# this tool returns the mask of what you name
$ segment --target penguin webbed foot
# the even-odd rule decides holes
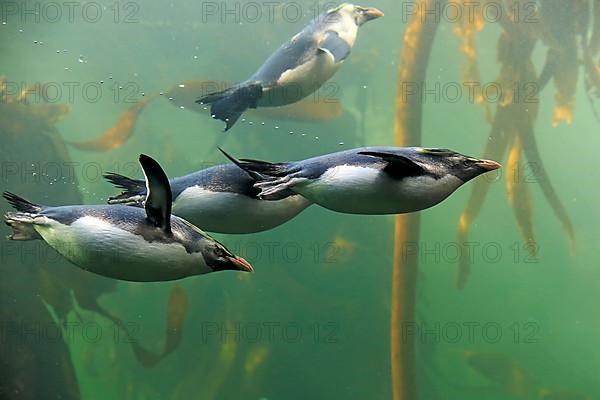
[[[262,96],[262,85],[258,83],[240,85],[233,87],[221,92],[210,94],[199,99],[196,103],[205,104],[211,104],[211,114],[212,118],[224,121],[226,125],[224,131],[228,131],[248,108],[256,108],[258,101]]]
[[[254,184],[254,188],[260,189],[260,193],[258,195],[259,198],[265,200],[278,200],[288,195],[291,190],[293,193],[293,187],[305,179],[303,178],[293,178],[289,176],[267,181],[258,182]]]
[[[5,236],[9,240],[30,240],[41,239],[40,235],[36,231],[33,226],[34,220],[33,216],[19,212],[9,212],[4,215],[6,225],[12,229],[12,234]]]

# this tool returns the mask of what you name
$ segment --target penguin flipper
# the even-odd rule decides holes
[[[147,194],[144,203],[147,219],[152,225],[159,227],[167,234],[171,234],[171,226],[170,222],[172,203],[172,193],[168,179],[165,173],[157,161],[146,155],[140,154],[139,161],[144,173],[147,191]]]
[[[349,55],[351,50],[351,46],[343,39],[339,36],[337,32],[332,31],[328,31],[318,47],[319,51],[324,52],[332,56],[335,62],[338,63],[344,60]]]
[[[425,172],[424,168],[410,159],[401,155],[392,153],[368,151],[360,152],[358,154],[379,158],[388,163],[382,170],[395,179],[401,179],[410,176],[416,176],[424,174]]]

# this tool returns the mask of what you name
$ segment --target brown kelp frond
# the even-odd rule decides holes
[[[491,182],[485,178],[481,178],[474,181],[471,195],[459,219],[457,238],[457,243],[462,246],[469,241],[468,238],[472,224],[480,212],[491,184]],[[509,132],[507,129],[507,123],[508,119],[504,115],[508,113],[508,109],[504,107],[498,107],[487,143],[481,158],[499,160],[503,159],[508,143]],[[462,289],[466,284],[470,273],[470,269],[468,255],[468,251],[463,250],[460,257],[456,282],[457,288]]]
[[[474,102],[484,107],[486,119],[491,123],[492,117],[489,103],[484,100],[483,87],[480,83],[481,79],[477,61],[476,36],[485,26],[483,3],[474,3],[467,0],[459,0],[457,5],[458,9],[467,9],[467,7],[472,7],[472,12],[466,13],[460,13],[460,17],[457,22],[453,24],[453,31],[461,40],[460,50],[466,58],[466,62],[462,69],[462,76],[463,84],[468,85],[473,88]]]
[[[97,152],[102,152],[120,148],[126,141],[130,139],[134,132],[137,120],[141,112],[154,97],[147,97],[140,101],[121,114],[115,125],[96,138],[83,141],[71,142],[66,142],[70,145],[81,150]]]
[[[537,386],[537,382],[521,364],[518,360],[507,354],[495,352],[483,352],[465,351],[464,356],[467,363],[471,368],[490,381],[497,385],[502,390],[509,395],[524,398],[532,398]]]
[[[597,56],[600,51],[600,0],[593,0],[592,11],[592,33],[589,38],[588,45],[586,46],[589,50],[590,55],[593,59]]]
[[[533,132],[533,127],[524,127],[521,137],[523,143],[523,147],[528,160],[536,169],[535,177],[555,214],[563,226],[570,240],[571,251],[574,252],[576,247],[575,233],[566,209],[558,197],[541,158]]]
[[[393,267],[392,276],[392,294],[390,316],[390,349],[392,396],[393,400],[411,400],[417,398],[416,375],[416,355],[414,338],[402,339],[402,327],[415,321],[415,315],[418,257],[414,256],[406,258],[401,255],[406,243],[417,243],[420,235],[420,222],[419,213],[397,216],[395,222]],[[432,18],[425,15],[425,10],[430,10],[436,7],[442,8],[446,2],[445,0],[426,0],[421,2],[420,12],[415,14],[405,29],[398,71],[394,126],[395,142],[396,146],[419,145],[421,140],[423,101],[415,96],[405,98],[404,82],[419,83],[425,82],[428,63],[439,22],[437,18]]]
[[[528,166],[524,164],[522,154],[522,144],[519,136],[515,134],[509,153],[506,171],[506,181],[507,197],[512,208],[522,235],[526,242],[535,242],[533,227],[533,206],[528,184],[532,182],[532,178],[528,174]]]

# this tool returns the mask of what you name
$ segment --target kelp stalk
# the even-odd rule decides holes
[[[415,244],[419,241],[420,214],[405,214],[396,217],[395,226],[394,253],[392,279],[392,298],[390,324],[390,333],[391,345],[390,349],[391,365],[392,391],[394,400],[415,400],[417,391],[416,384],[416,365],[415,344],[411,334],[406,338],[402,337],[402,328],[414,322],[415,316],[416,282],[418,262],[418,255],[408,255],[403,251],[407,244]],[[435,16],[422,14],[426,10],[441,9],[446,0],[425,0],[419,5],[420,12],[414,14],[405,30],[399,68],[396,102],[396,112],[394,128],[396,146],[419,145],[421,140],[422,104],[420,96],[406,96],[406,83],[422,83],[425,79],[428,62],[438,25]]]

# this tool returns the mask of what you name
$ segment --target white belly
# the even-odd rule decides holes
[[[293,70],[289,70],[283,73],[274,88],[264,90],[262,97],[258,102],[258,106],[266,107],[279,106],[294,103],[311,94],[318,89],[336,73],[341,63],[336,63],[328,53],[321,52],[309,61]],[[320,98],[331,95],[332,90],[325,93],[319,93]]]
[[[186,249],[180,243],[170,243],[148,242],[142,237],[116,227],[101,219],[89,216],[81,218],[69,225],[65,225],[49,219],[46,225],[35,225],[35,229],[45,241],[62,255],[74,264],[84,269],[97,274],[113,278],[132,281],[161,281],[178,279],[212,271],[206,265],[200,253],[187,253]]]
[[[320,206],[339,212],[357,214],[395,214],[419,211],[430,207],[442,201],[463,183],[458,178],[450,177],[437,180],[430,177],[413,177],[398,181],[389,178],[386,174],[375,169],[355,166],[342,165],[334,167],[325,172],[319,179],[294,187],[294,190]]]
[[[213,192],[195,186],[186,189],[177,198],[173,205],[173,214],[185,219],[202,229],[206,231],[220,233],[252,233],[271,229],[293,218],[308,206],[310,202],[301,196],[293,196],[279,201],[269,201],[253,199],[243,195],[223,192]]]

